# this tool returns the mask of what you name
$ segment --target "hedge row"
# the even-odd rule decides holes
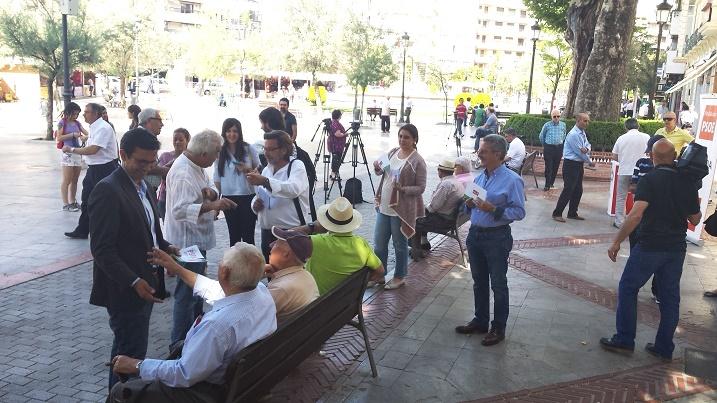
[[[625,133],[624,124],[625,119],[622,119],[617,122],[591,121],[586,131],[590,142],[594,151],[611,151],[616,139],[621,135]],[[511,127],[515,129],[526,145],[540,145],[539,134],[544,124],[550,120],[550,115],[526,115],[524,114],[511,116],[506,123],[505,128]],[[655,120],[639,120],[640,130],[651,135],[658,129],[664,127],[663,122]],[[575,125],[575,119],[563,119],[566,125],[568,132]]]

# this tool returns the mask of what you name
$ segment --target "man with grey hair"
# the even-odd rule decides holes
[[[474,180],[472,188],[473,197],[467,200],[465,205],[470,213],[471,224],[466,241],[473,281],[475,311],[473,319],[465,325],[455,327],[456,332],[463,334],[480,333],[488,333],[481,342],[488,347],[504,340],[509,311],[509,295],[507,279],[508,256],[513,244],[510,225],[514,221],[523,219],[525,215],[523,179],[506,167],[503,161],[507,153],[508,145],[506,139],[499,135],[489,135],[484,137],[478,155],[485,170]],[[490,322],[490,288],[494,291],[494,320]]]
[[[471,170],[471,163],[470,158],[465,156],[461,156],[456,158],[454,164],[455,164],[454,173],[455,177],[459,177],[466,174],[470,174]]]
[[[505,129],[504,134],[509,146],[508,151],[504,160],[507,167],[520,175],[522,164],[526,156],[526,149],[524,144],[517,134],[517,132],[513,127]]]
[[[539,135],[540,142],[543,146],[543,157],[545,166],[544,171],[545,180],[544,191],[550,190],[553,186],[560,164],[563,152],[563,145],[566,134],[566,126],[564,122],[560,120],[562,114],[557,108],[551,112],[551,120],[544,124]]]
[[[162,118],[158,110],[151,108],[146,108],[138,114],[138,125],[148,131],[155,136],[159,136],[163,126]],[[166,178],[170,168],[171,164],[167,166],[160,166],[155,164],[146,176],[144,181],[156,192],[161,183],[162,179]]]
[[[226,251],[219,266],[217,277],[224,297],[215,301],[211,310],[193,324],[186,337],[180,358],[175,360],[141,359],[119,355],[112,358],[112,369],[116,374],[139,378],[114,385],[107,402],[121,402],[128,392],[138,402],[221,401],[225,392],[225,373],[235,356],[247,346],[272,334],[277,328],[276,309],[270,293],[260,281],[264,273],[265,262],[261,253],[255,246],[240,241]],[[150,254],[151,263],[170,266],[174,260],[162,251],[163,258],[155,248]],[[197,283],[210,280],[197,276]]]
[[[184,248],[196,245],[205,258],[206,251],[216,246],[214,227],[215,211],[228,210],[236,207],[235,203],[229,199],[223,198],[219,199],[215,186],[205,171],[217,159],[222,143],[221,137],[215,131],[205,130],[192,137],[186,151],[176,159],[167,176],[165,231],[166,239],[179,248]],[[202,312],[203,304],[201,298],[192,296],[192,289],[181,281],[177,281],[174,293],[175,297],[172,329],[170,339],[172,345],[183,339],[197,316]],[[206,271],[206,261],[185,264],[185,268],[203,275]]]
[[[616,214],[613,226],[620,229],[625,219],[625,206],[628,190],[630,185],[634,167],[639,159],[644,156],[647,143],[651,137],[647,134],[639,131],[639,126],[638,121],[634,118],[630,118],[625,121],[624,126],[627,132],[617,138],[612,150],[612,160],[618,161],[619,165],[616,180],[617,184],[616,201]]]

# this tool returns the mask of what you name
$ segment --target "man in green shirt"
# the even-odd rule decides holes
[[[367,267],[373,271],[369,278],[369,284],[385,283],[384,276],[384,267],[366,240],[352,233],[356,229],[360,227],[362,220],[361,214],[353,208],[349,200],[343,197],[339,197],[331,203],[320,207],[317,211],[317,221],[295,229],[309,234],[312,241],[313,251],[311,258],[306,263],[306,270],[313,275],[318,287],[321,296],[363,267]]]

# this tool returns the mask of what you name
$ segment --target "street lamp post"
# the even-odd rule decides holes
[[[62,0],[60,4],[62,17],[62,42],[63,52],[62,56],[63,62],[63,96],[64,106],[65,108],[71,103],[72,93],[70,82],[69,46],[68,45],[68,15],[77,15],[79,7],[78,0]]]
[[[139,41],[140,19],[135,19],[134,30],[135,35],[134,42],[135,64],[135,72],[134,91],[132,103],[137,105],[139,102],[139,83],[138,79],[139,69]],[[121,89],[122,93],[124,93],[125,89]]]
[[[526,106],[526,114],[530,113],[531,98],[533,79],[535,58],[537,42],[539,38],[540,32],[540,27],[537,20],[531,28],[533,35],[532,39],[533,43],[532,50],[532,56],[530,74]]]
[[[399,123],[405,123],[404,110],[405,83],[406,61],[406,49],[408,45],[408,42],[410,38],[406,31],[401,38],[403,42],[403,60],[402,65],[403,63],[402,82],[401,104],[400,107],[400,118]]]
[[[664,24],[668,21],[672,5],[668,4],[667,0],[663,0],[663,2],[657,5],[656,12],[656,16],[658,27],[657,49],[656,50],[655,60],[653,72],[654,84],[651,89],[648,104],[648,118],[654,118],[654,114],[655,110],[654,105],[655,94],[659,83],[657,75],[657,70],[659,65],[659,61],[661,46],[661,41]]]

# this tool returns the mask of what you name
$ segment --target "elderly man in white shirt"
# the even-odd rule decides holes
[[[627,132],[617,138],[612,150],[612,159],[619,162],[617,181],[616,214],[613,226],[617,228],[621,227],[625,219],[625,207],[627,194],[634,168],[638,159],[642,158],[645,154],[646,145],[650,138],[648,134],[639,131],[639,125],[636,119],[630,118],[625,121],[624,126]]]
[[[211,310],[193,324],[183,345],[181,358],[175,360],[141,359],[119,355],[112,358],[112,370],[118,374],[140,377],[114,386],[107,401],[124,401],[123,396],[130,394],[134,402],[158,403],[171,402],[215,402],[222,401],[226,392],[226,371],[233,360],[242,349],[272,334],[277,329],[276,310],[271,294],[260,281],[264,271],[264,261],[259,250],[255,246],[239,242],[225,252],[217,274],[221,294]],[[156,252],[151,261],[156,264],[164,264],[163,259],[158,259]]]
[[[165,238],[178,247],[183,248],[196,245],[206,258],[206,251],[215,247],[216,243],[214,228],[215,211],[231,209],[237,207],[234,202],[225,198],[219,198],[217,190],[205,170],[212,165],[217,158],[221,147],[221,137],[214,131],[206,130],[192,137],[186,151],[175,160],[167,176],[165,232]],[[173,316],[173,326],[170,338],[171,345],[183,340],[195,319],[202,312],[203,306],[202,299],[192,295],[192,288],[181,281],[177,281]],[[206,261],[193,263],[185,263],[185,267],[201,275],[206,272]]]
[[[509,148],[504,161],[508,168],[519,174],[520,174],[520,169],[525,158],[526,154],[526,149],[524,144],[517,134],[516,130],[512,128],[507,128],[504,132],[505,137],[509,144]]]
[[[114,171],[118,166],[118,149],[116,136],[114,130],[101,116],[102,106],[95,103],[88,103],[85,108],[83,117],[89,125],[89,136],[85,147],[79,148],[64,146],[62,151],[69,154],[77,154],[83,156],[84,160],[88,164],[88,169],[82,184],[81,205],[81,214],[76,228],[70,232],[66,232],[65,236],[75,239],[87,239],[89,232],[89,214],[87,207],[90,195],[96,184]]]
[[[261,249],[268,262],[270,246],[276,239],[271,230],[274,225],[280,228],[292,228],[307,224],[306,217],[309,210],[309,202],[310,194],[307,173],[302,161],[292,157],[294,147],[290,137],[287,133],[279,130],[274,130],[264,134],[264,152],[268,164],[261,173],[254,171],[246,174],[247,181],[256,187],[256,195],[252,201],[252,210],[257,214],[261,232]]]

